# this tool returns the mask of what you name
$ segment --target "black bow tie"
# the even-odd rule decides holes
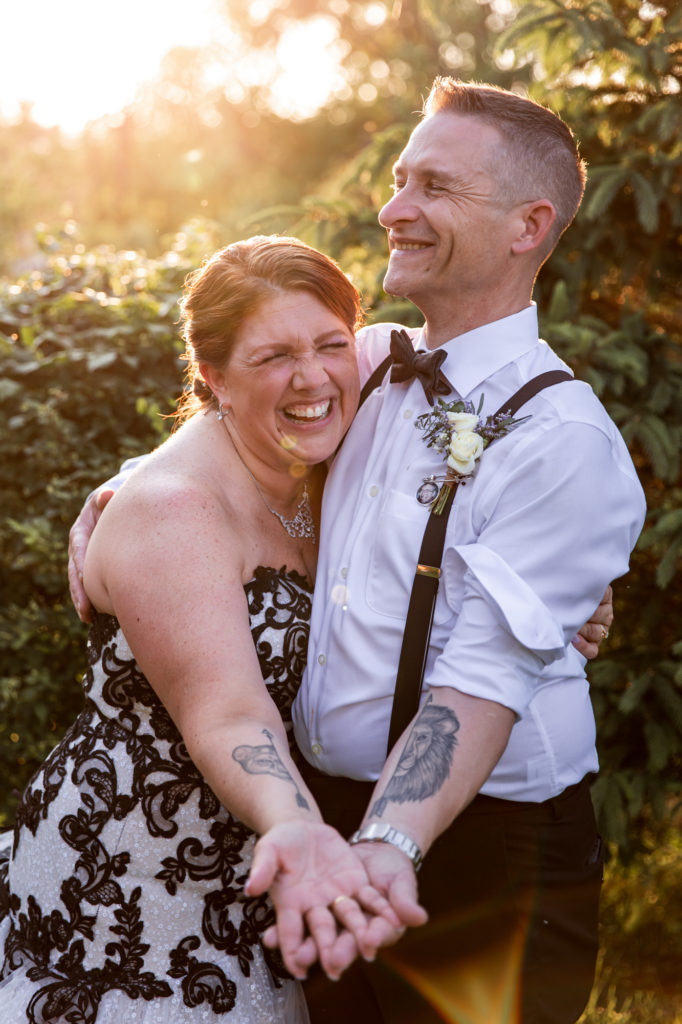
[[[448,395],[452,389],[447,379],[440,369],[447,356],[443,350],[435,350],[431,352],[415,351],[408,335],[404,330],[391,330],[390,351],[393,360],[390,379],[392,383],[410,381],[416,377],[420,380],[426,397],[430,405],[434,405],[434,395]]]

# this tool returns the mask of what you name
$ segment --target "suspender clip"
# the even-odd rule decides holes
[[[419,575],[435,579],[439,579],[441,574],[441,570],[439,567],[435,567],[419,563],[416,569],[416,574]]]

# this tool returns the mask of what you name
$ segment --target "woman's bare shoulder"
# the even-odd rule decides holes
[[[220,488],[198,460],[191,466],[189,459],[179,458],[170,460],[151,458],[133,473],[104,509],[87,551],[84,578],[94,590],[96,578],[108,587],[117,578],[137,578],[140,573],[164,578],[167,574],[178,575],[187,565],[202,566],[205,572],[212,563],[240,579],[244,571],[244,519],[228,488]]]
[[[226,531],[236,526],[234,488],[225,467],[212,450],[201,424],[190,421],[184,425],[136,468],[109,504],[117,513],[117,517],[155,517],[172,527],[175,522],[182,524],[188,518],[198,517],[202,521],[216,520]]]

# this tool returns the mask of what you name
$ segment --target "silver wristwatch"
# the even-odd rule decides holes
[[[412,862],[415,872],[419,870],[424,860],[420,849],[416,843],[403,833],[386,823],[372,823],[361,828],[352,835],[348,843],[352,845],[362,841],[387,843],[396,847],[406,854]]]

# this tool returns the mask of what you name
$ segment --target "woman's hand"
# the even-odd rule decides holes
[[[259,895],[268,890],[277,914],[277,923],[264,934],[265,945],[279,947],[286,967],[296,978],[305,978],[308,969],[317,959],[330,978],[337,979],[358,954],[369,960],[374,960],[378,947],[396,942],[406,928],[387,900],[370,882],[361,859],[334,829],[320,822],[291,821],[274,826],[258,840],[249,879],[245,888],[246,895]]]

